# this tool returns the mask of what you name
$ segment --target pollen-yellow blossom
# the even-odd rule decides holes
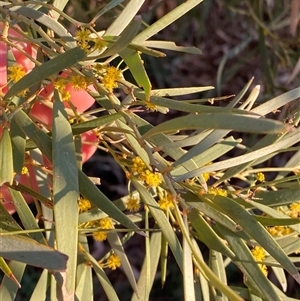
[[[24,67],[22,65],[18,64],[12,64],[14,65],[10,66],[7,68],[9,72],[8,77],[11,80],[15,83],[17,82],[26,75],[26,71]]]
[[[28,174],[28,168],[25,166],[23,166],[21,172],[22,175]]]
[[[169,193],[166,193],[164,196],[160,197],[159,201],[158,202],[159,207],[163,210],[173,209],[174,207],[173,195]]]
[[[145,104],[146,109],[149,111],[153,112],[158,111],[157,105],[153,103],[149,102],[151,101],[146,101]]]
[[[290,211],[289,209],[288,215],[293,218],[297,218],[300,217],[300,203],[295,203],[297,202],[293,203],[289,206]]]
[[[273,236],[276,237],[280,237],[293,233],[293,231],[290,227],[286,226],[275,226],[271,227],[267,227],[268,232]]]
[[[260,182],[264,182],[265,180],[265,175],[262,173],[260,172],[256,174],[256,180]]]
[[[77,40],[77,45],[83,49],[84,51],[89,52],[90,50],[91,45],[89,43],[91,40],[90,36],[91,32],[88,28],[82,27],[75,32],[75,36]]]
[[[72,88],[73,86],[74,90],[80,91],[78,90],[87,90],[88,86],[88,84],[86,78],[86,77],[79,75],[73,75],[75,76],[71,76],[69,82],[72,83]]]
[[[256,261],[263,261],[266,257],[266,253],[264,249],[260,246],[257,246],[251,250],[251,252],[253,256]],[[268,273],[266,265],[259,263],[258,264],[258,265],[264,274],[267,276]]]
[[[130,196],[132,197],[129,197],[126,203],[126,207],[130,212],[134,212],[139,210],[140,208],[140,200],[136,197]]]
[[[155,172],[154,173],[149,170],[146,170],[140,174],[140,179],[143,180],[148,187],[156,187],[160,185],[162,181],[161,178],[160,174]]]
[[[80,198],[78,203],[79,211],[80,212],[84,212],[90,209],[91,208],[91,204],[90,201],[84,198]]]
[[[113,224],[111,218],[107,217],[103,218],[99,220],[98,221],[98,225],[101,227],[99,228],[106,229],[113,229]]]
[[[121,70],[120,70],[113,66],[111,66],[106,68],[106,72],[102,79],[102,83],[105,88],[109,91],[112,92],[115,87],[116,89],[118,85],[117,83],[121,78]]]
[[[93,238],[97,241],[103,241],[107,239],[107,233],[103,231],[97,231],[99,232],[94,232],[93,234]]]
[[[106,217],[104,218],[103,218],[94,222],[93,225],[100,228],[105,230],[112,229],[113,229],[113,224],[111,218],[107,217]],[[106,240],[107,236],[107,231],[100,231],[102,230],[93,233],[93,235],[94,239],[98,241],[102,241]]]
[[[113,269],[111,270],[115,270],[116,268],[121,266],[121,261],[118,255],[112,254],[107,260],[107,267]]]
[[[136,157],[132,159],[133,164],[131,168],[132,172],[138,174],[140,174],[147,169],[147,167],[145,163],[143,161],[139,156]]]
[[[226,197],[227,195],[227,191],[223,189],[219,188],[209,187],[208,190],[208,194],[218,195]]]

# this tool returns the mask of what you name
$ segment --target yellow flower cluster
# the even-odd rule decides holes
[[[118,69],[112,66],[106,68],[106,72],[102,79],[102,83],[105,88],[109,91],[112,92],[114,88],[117,88],[118,86],[117,81],[121,80],[121,70]]]
[[[100,64],[96,64],[94,67],[94,71],[96,75],[100,80],[104,87],[110,92],[112,92],[114,88],[118,88],[118,83],[116,83],[122,79],[122,71],[119,69],[113,66],[107,66]]]
[[[210,174],[208,173],[203,173],[202,175],[206,183],[210,178]]]
[[[111,270],[115,270],[116,268],[121,266],[121,261],[118,255],[112,254],[107,260],[107,267],[113,269]]]
[[[83,212],[87,211],[91,208],[91,204],[90,201],[84,198],[80,198],[78,202],[78,204],[79,212]]]
[[[126,204],[126,208],[131,212],[135,212],[139,210],[140,208],[140,200],[136,197],[130,196],[127,201]]]
[[[141,180],[143,180],[148,187],[156,187],[160,185],[161,183],[161,178],[160,174],[155,172],[156,173],[151,172],[150,170],[146,170],[139,175]]]
[[[113,225],[112,220],[108,217],[106,217],[94,222],[93,225],[97,227],[99,227],[104,230],[113,229]],[[102,241],[106,240],[107,236],[107,232],[103,231],[96,231],[98,232],[94,232],[93,235],[94,239],[98,241]]]
[[[10,66],[6,69],[9,71],[8,78],[10,80],[14,83],[18,82],[21,79],[26,75],[26,71],[24,67],[23,66],[16,63],[11,66]],[[26,89],[25,89],[19,93],[18,92],[18,96],[22,96],[24,97],[29,90],[28,88]]]
[[[202,175],[205,181],[207,182],[210,178],[210,173],[203,173]],[[206,166],[208,166],[212,164],[212,162],[210,162],[205,165]]]
[[[262,173],[260,172],[256,174],[256,180],[260,182],[264,182],[265,180],[265,175]]]
[[[131,168],[132,172],[134,173],[141,174],[146,168],[147,170],[147,166],[146,165],[139,156],[136,157],[132,159],[133,164]]]
[[[69,81],[72,85],[72,88],[77,91],[83,90],[87,90],[88,88],[88,84],[89,84],[86,77],[79,75],[74,75],[70,77]]]
[[[154,112],[158,110],[157,105],[154,105],[156,104],[149,102],[151,101],[146,101],[145,106],[148,111]]]
[[[293,231],[290,227],[286,226],[275,226],[271,227],[267,227],[268,232],[274,237],[279,237],[287,235],[293,232]]]
[[[293,203],[289,206],[289,210],[288,215],[292,218],[296,218],[300,217],[300,203]]]
[[[268,232],[273,236],[275,237],[279,237],[283,236],[288,235],[294,232],[294,230],[287,226],[274,226],[272,227],[267,227]],[[300,203],[295,202],[290,205],[289,206],[289,210],[287,210],[286,214],[290,216],[292,218],[296,218],[300,217]]]
[[[54,83],[54,87],[60,92],[62,100],[64,101],[68,101],[72,98],[71,97],[70,91],[66,89],[68,84],[70,83],[74,89],[75,90],[79,91],[80,90],[87,90],[88,88],[89,83],[86,77],[84,77],[80,75],[75,75],[67,78],[65,78],[59,77]]]
[[[28,168],[25,166],[23,166],[21,172],[22,175],[24,175],[28,174]]]
[[[109,268],[113,270],[116,270],[116,268],[121,266],[121,261],[119,256],[115,254],[113,254],[108,257],[110,258],[108,258],[106,263],[103,263],[99,262],[99,264],[100,264],[102,268]]]
[[[101,50],[106,46],[106,42],[101,38],[100,37],[94,38],[90,37],[92,33],[90,29],[83,27],[82,27],[75,32],[75,36],[77,41],[77,45],[83,49],[86,53],[90,53],[96,50]]]
[[[163,194],[165,195],[160,196],[160,198],[158,202],[159,207],[163,210],[173,209],[174,207],[174,203],[172,194],[168,193]]]
[[[202,188],[199,192],[200,195],[205,194],[205,193],[215,195],[213,196],[219,195],[223,196],[227,196],[227,191],[221,188],[215,187],[217,188],[213,187],[209,187],[207,191],[207,192],[203,189]]]
[[[140,157],[136,157],[132,159],[133,163],[133,166],[132,164],[131,170],[133,175],[138,177],[141,180],[149,187],[156,187],[160,185],[162,180],[160,174],[156,172],[151,172],[147,167]]]
[[[263,261],[266,257],[266,253],[264,249],[260,246],[257,246],[251,250],[251,252],[256,261]],[[266,277],[268,273],[266,265],[259,263],[258,265],[262,271],[265,275]]]
[[[26,72],[23,66],[18,64],[12,64],[14,65],[10,66],[7,68],[10,73],[9,72],[8,78],[14,82],[15,83],[17,82],[26,75]]]

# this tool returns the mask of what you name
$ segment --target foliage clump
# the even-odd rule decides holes
[[[49,293],[52,299],[93,300],[94,282],[99,281],[108,299],[113,301],[121,299],[108,276],[107,269],[114,271],[121,267],[132,289],[132,300],[149,300],[160,261],[162,284],[166,281],[169,253],[173,256],[182,274],[184,300],[270,300],[279,301],[285,298],[286,272],[300,284],[300,277],[293,254],[299,251],[299,129],[299,114],[293,110],[285,120],[266,118],[272,113],[299,100],[300,87],[262,102],[258,102],[260,86],[252,87],[253,79],[248,82],[238,95],[219,97],[218,100],[227,99],[227,107],[213,106],[211,100],[191,96],[210,90],[212,86],[153,89],[142,56],[149,56],[158,60],[165,56],[164,49],[200,55],[200,50],[194,47],[180,47],[171,42],[156,40],[155,35],[203,1],[199,0],[185,1],[153,24],[147,27],[137,15],[142,4],[132,0],[127,2],[122,11],[105,31],[97,31],[94,26],[97,19],[122,1],[112,2],[96,14],[89,23],[81,23],[67,15],[56,0],[53,5],[38,1],[12,2],[0,8],[0,27],[2,31],[0,45],[0,102],[1,106],[0,127],[0,192],[3,200],[0,204],[1,268],[5,274],[0,287],[0,296],[5,300],[16,294],[26,265],[32,265],[43,269],[30,300],[38,300]],[[82,170],[82,166],[98,149],[106,150],[123,171],[128,181],[127,194],[116,200],[109,200],[97,187],[102,179],[89,178]],[[138,235],[145,243],[144,261],[137,280],[126,249],[126,242]],[[185,114],[155,125],[143,118],[140,112],[168,114],[171,109]],[[235,287],[227,282],[226,267],[228,263],[235,264],[243,274],[244,287]],[[101,258],[94,258],[87,237],[92,237],[100,245],[104,240],[109,246],[109,252]],[[289,153],[289,159],[280,167],[265,164],[283,153]],[[272,269],[282,286],[282,290],[276,289],[267,277]],[[236,131],[255,136],[254,144],[243,138],[236,138]],[[204,261],[199,241],[209,248],[209,262]],[[73,36],[66,28],[71,25],[77,28]],[[179,102],[174,97],[190,95]],[[15,211],[19,215],[18,221],[12,215]],[[232,153],[240,154],[232,158]]]

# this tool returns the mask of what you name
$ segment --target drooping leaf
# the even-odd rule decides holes
[[[53,114],[52,145],[53,180],[53,191],[54,209],[56,242],[58,250],[68,255],[69,259],[67,265],[68,272],[66,275],[65,285],[68,293],[74,293],[75,287],[78,241],[78,234],[77,230],[78,222],[78,208],[79,190],[76,155],[71,126],[67,119],[67,115],[65,111],[64,106],[59,96],[57,91],[54,91],[54,98]]]
[[[55,271],[61,271],[65,270],[68,258],[66,255],[56,250],[45,245],[40,244],[33,240],[17,235],[12,236],[8,235],[1,235],[1,243],[0,256],[6,259],[10,260],[19,261],[33,266],[50,270]]]
[[[11,140],[8,128],[4,126],[2,134],[2,137],[0,137],[0,186],[4,184],[4,183],[8,183],[11,185],[13,182],[14,175],[13,164],[13,156]]]

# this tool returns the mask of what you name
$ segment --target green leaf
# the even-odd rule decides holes
[[[146,99],[149,99],[151,90],[151,83],[145,70],[143,62],[138,52],[130,49],[125,49],[120,52],[120,56],[122,57],[129,69],[131,73],[138,85],[144,89],[146,97]]]
[[[196,47],[191,47],[177,46],[174,42],[166,41],[160,41],[154,40],[156,41],[151,40],[150,41],[146,41],[141,44],[147,47],[152,48],[164,49],[173,51],[177,51],[187,53],[199,55],[203,53]]]
[[[262,225],[250,214],[240,205],[235,202],[229,198],[218,195],[214,197],[213,202],[217,205],[229,216],[234,220],[254,239],[273,257],[281,264],[284,269],[286,269],[300,284],[300,277],[299,273],[294,265],[290,260],[286,254],[274,239]]]
[[[129,229],[138,231],[139,229],[129,218],[110,201],[91,181],[82,171],[78,170],[79,180],[79,186],[80,192],[83,196],[89,200],[96,206],[102,210],[111,218],[116,220],[125,227]]]
[[[262,204],[258,202],[253,202],[255,201],[248,200],[249,203],[263,212],[272,217],[277,219],[278,220],[282,220],[282,219],[286,220],[285,225],[289,225],[291,229],[292,229],[297,232],[300,233],[300,218],[296,219],[289,218],[289,216],[281,212]]]
[[[72,131],[74,135],[82,134],[83,133],[88,131],[105,125],[119,119],[122,115],[120,113],[116,113],[114,114],[108,115],[99,117],[95,119],[92,119],[72,126]]]
[[[18,284],[13,281],[12,281],[10,277],[4,276],[0,287],[0,292],[1,300],[10,301],[14,301],[16,296],[19,289],[19,288]],[[20,262],[11,261],[9,264],[9,267],[18,282],[22,282],[21,281],[26,265]]]
[[[268,154],[272,154],[279,150],[286,148],[294,144],[296,140],[298,140],[300,129],[297,129],[292,132],[288,134],[280,141],[268,146],[259,149],[250,153],[244,155],[238,156],[234,158],[211,164],[212,165],[202,167],[193,171],[177,177],[174,179],[177,181],[182,181],[188,178],[194,177],[200,174],[207,172],[211,172],[222,169],[230,168],[259,158]]]
[[[206,246],[213,250],[214,250],[218,251],[227,256],[234,259],[235,255],[226,245],[222,240],[214,231],[204,219],[201,215],[197,210],[193,208],[193,209],[188,212],[189,221],[190,221],[192,226],[195,230],[197,234],[197,238],[203,242]]]
[[[27,230],[40,229],[38,225],[37,221],[21,193],[20,192],[15,190],[8,187],[9,192],[14,202],[15,207],[23,226]],[[36,232],[32,233],[29,233],[29,236],[33,239],[42,244],[47,244],[46,240],[41,232]]]
[[[23,132],[16,123],[14,119],[13,118],[10,124],[10,132],[12,147],[13,157],[14,171],[17,173],[21,173],[24,164],[25,154],[26,141],[26,137]]]
[[[117,18],[109,27],[105,32],[105,36],[109,36],[109,35],[113,36],[117,36],[121,34],[128,25],[136,15],[140,8],[143,4],[145,0],[130,0],[129,2],[118,17]]]
[[[235,147],[240,143],[242,142],[242,139],[238,139],[236,140],[231,136],[219,142],[219,143],[200,153],[198,149],[194,148],[190,149],[186,154],[177,160],[173,163],[173,167],[175,167],[197,156],[197,164],[201,166],[203,166],[219,158],[223,155],[227,153]],[[180,169],[180,167],[177,169],[173,169],[172,171],[172,175],[178,174],[178,175],[182,174],[182,166]]]
[[[221,212],[219,207],[214,205],[211,201],[209,205],[200,201],[199,197],[189,192],[187,192],[184,196],[184,198],[189,205],[197,209],[198,211],[203,213],[217,223],[222,225],[238,235],[245,240],[250,240],[250,237],[243,231],[242,230],[240,226],[225,214]],[[214,228],[216,227],[211,227]]]
[[[205,86],[203,87],[189,87],[175,88],[157,89],[153,89],[151,92],[151,96],[150,101],[152,97],[154,101],[156,98],[159,99],[159,97],[163,97],[178,96],[196,93],[198,93],[214,89],[214,87],[212,86]],[[133,93],[135,94],[135,95],[144,100],[145,100],[145,96],[143,92],[138,91]]]
[[[107,215],[121,223],[124,226],[130,229],[139,229],[128,217],[114,205],[112,203],[93,183],[81,170],[77,170],[79,179],[79,190],[81,194],[99,208],[103,210]],[[19,111],[14,117],[19,125],[27,136],[32,140],[46,157],[52,162],[52,140],[47,134],[37,127],[31,119],[27,116],[25,112]]]
[[[46,299],[46,293],[48,285],[48,271],[44,269],[36,285],[29,301],[40,301],[41,299],[44,300]]]
[[[292,90],[278,96],[268,101],[267,101],[250,111],[252,112],[264,116],[293,101],[299,98],[300,92],[300,87],[297,88]]]
[[[119,53],[128,46],[136,35],[140,28],[141,24],[141,20],[140,18],[136,18],[132,23],[128,25],[119,38],[100,55],[99,58],[104,58],[106,57],[115,55]]]
[[[17,183],[10,186],[10,187],[17,191],[20,191],[21,193],[25,193],[32,196],[36,198],[47,207],[49,208],[53,208],[53,204],[52,200],[49,199],[43,195],[28,187],[20,183]]]
[[[150,99],[150,102],[159,106],[168,108],[169,109],[173,109],[179,111],[194,113],[209,113],[216,114],[218,113],[231,114],[230,116],[235,113],[235,114],[246,115],[251,115],[257,117],[258,116],[243,110],[239,109],[218,107],[205,105],[189,103],[185,101],[181,101],[175,100],[169,98],[156,96],[152,90],[151,92],[152,95]],[[201,87],[202,91],[210,90],[214,87],[207,86],[205,87]],[[136,93],[141,99],[146,100],[145,96],[141,93]]]
[[[145,257],[142,267],[138,281],[137,286],[138,296],[137,294],[133,294],[131,301],[149,300],[149,296],[157,273],[158,264],[160,256],[160,248],[162,235],[161,232],[153,232],[150,239],[149,258],[150,265],[148,267],[148,261]],[[147,272],[148,268],[150,270],[148,276]]]
[[[120,239],[117,233],[116,232],[112,232],[107,234],[107,239],[111,247],[121,260],[121,265],[133,290],[137,293],[137,285],[135,279],[135,278],[131,265],[125,252],[124,248]]]
[[[183,276],[184,296],[184,300],[187,300],[196,301],[195,297],[194,278],[194,273],[193,260],[192,256],[193,256],[191,249],[185,237],[183,237],[183,270]],[[184,216],[185,227],[188,232],[189,225],[188,224],[187,216]]]
[[[264,293],[266,300],[278,301],[282,300],[277,296],[270,282],[266,277],[258,266],[245,242],[229,230],[221,226],[218,226],[221,232],[229,244],[231,248],[235,253],[238,259],[234,262],[242,271],[246,276],[248,281],[252,282],[256,285],[257,289]]]
[[[9,98],[14,96],[18,94],[18,93],[39,83],[43,80],[59,72],[68,67],[72,66],[85,58],[86,56],[85,52],[81,48],[77,47],[66,51],[66,52],[55,57],[39,66],[35,68],[21,79],[13,85],[5,95],[3,100],[8,100]]]
[[[52,5],[56,8],[62,11],[63,11],[65,7],[69,1],[70,0],[54,0]],[[53,12],[52,10],[51,15],[56,21],[59,18],[60,14],[58,12],[54,11]]]
[[[285,293],[287,290],[287,278],[285,273],[283,269],[281,268],[276,267],[272,267],[273,272],[282,288],[282,289]]]
[[[167,14],[165,15],[153,24],[147,28],[139,34],[138,34],[134,40],[134,43],[140,43],[145,41],[162,30],[189,11],[203,1],[204,0],[189,0],[179,5]]]
[[[183,268],[182,264],[183,260],[182,248],[179,241],[172,228],[164,212],[159,208],[157,203],[151,195],[146,189],[146,188],[137,181],[132,179],[132,183],[139,192],[143,201],[148,207],[152,215],[156,221],[163,234],[168,242],[170,249],[171,249],[179,267],[183,273]]]
[[[223,257],[222,254],[211,249],[210,248],[209,255],[209,265],[217,277],[226,285],[227,283],[227,279],[226,274]],[[212,288],[212,293],[214,297],[218,300],[223,301],[228,301],[228,299],[224,294],[219,292],[214,289],[216,288]]]
[[[164,236],[162,236],[160,244],[160,258],[161,276],[161,284],[163,288],[164,286],[166,281],[167,275],[167,271],[168,253],[169,249],[168,242]]]
[[[210,298],[210,289],[207,278],[203,273],[198,273],[198,280],[200,280],[195,282],[198,284],[199,281],[199,286],[200,286],[201,292],[199,293],[202,297],[201,301],[209,300]],[[198,244],[196,240],[192,238],[191,239],[192,243],[194,247],[194,254],[198,257],[204,262],[204,259]],[[197,292],[199,290],[196,290],[196,294]],[[198,301],[198,299],[196,300]]]
[[[287,226],[300,224],[300,218],[290,218],[286,216],[288,215],[281,214],[276,210],[273,209],[267,206],[264,206],[265,209],[264,212],[267,211],[271,213],[270,215],[273,216],[274,214],[274,217],[264,217],[266,216],[256,215],[255,217],[262,225],[267,226]],[[299,225],[297,228],[299,232]],[[279,213],[278,215],[275,213]],[[273,218],[275,217],[279,217],[277,218]]]
[[[276,142],[280,140],[280,139],[283,135],[270,134],[265,136],[252,146],[247,153],[251,155],[251,152],[255,151],[267,146],[272,145]],[[257,164],[255,160],[253,160],[230,168],[226,171],[218,181],[218,182],[222,182],[240,173],[248,167],[252,165]],[[263,155],[259,157],[259,159],[267,157]]]
[[[11,185],[13,182],[14,177],[13,162],[13,156],[11,140],[9,133],[8,127],[4,127],[3,129],[2,136],[0,139],[0,186],[4,184],[4,183],[8,183]]]
[[[172,132],[180,130],[201,129],[205,129],[209,128],[216,129],[227,129],[234,130],[240,132],[260,133],[258,134],[267,133],[278,133],[287,131],[289,127],[282,123],[274,120],[266,119],[259,119],[248,116],[235,115],[222,113],[218,114],[204,113],[206,114],[193,115],[189,115],[181,117],[175,118],[171,120],[164,122],[158,125],[143,135],[143,138],[146,139],[158,133],[163,133]]]
[[[77,167],[76,155],[71,126],[67,119],[67,115],[65,111],[64,106],[60,99],[57,91],[55,89],[54,94],[52,141],[53,165],[53,191],[54,207],[55,227],[56,241],[58,250],[66,254],[69,258],[67,265],[66,284],[65,282],[67,293],[74,293],[75,289],[75,284],[77,257],[78,231],[77,233],[78,219],[78,207],[79,191]]]
[[[77,269],[76,286],[76,291],[75,291],[77,298],[81,301],[92,301],[93,299],[93,285],[92,266],[88,265],[84,256],[81,252],[78,255]],[[85,251],[89,253],[89,248],[88,243],[87,236],[81,235],[79,235],[79,249],[83,248]]]
[[[5,202],[0,201],[0,233],[10,232],[17,231],[22,231],[22,229],[21,227],[8,212],[5,208],[3,204],[4,203],[5,205]],[[1,252],[1,248],[0,250]]]
[[[279,206],[288,205],[295,202],[299,202],[299,189],[281,189],[283,190],[271,191],[257,191],[255,194],[255,198],[258,198],[260,203],[265,205],[268,206]]]
[[[2,270],[5,276],[9,278],[20,288],[21,288],[21,286],[20,284],[14,275],[12,271],[4,259],[5,258],[0,257],[0,270]]]
[[[95,21],[107,12],[111,10],[115,7],[119,5],[120,4],[126,0],[111,0],[105,7],[100,10],[90,23],[92,24],[96,22]]]
[[[99,264],[94,258],[94,257],[89,254],[91,253],[84,251],[86,250],[82,250],[86,257],[86,258],[92,265],[96,275],[109,301],[119,301],[119,299],[114,288],[109,279],[102,268]]]
[[[64,254],[49,247],[45,245],[40,244],[33,240],[17,235],[12,236],[8,235],[1,235],[1,243],[0,256],[5,258],[5,259],[18,261],[34,266],[41,268],[48,269],[54,271],[62,271],[66,269],[66,265],[68,257]]]
[[[60,36],[63,41],[68,45],[68,47],[72,48],[76,46],[74,39],[70,33],[66,30],[66,28],[55,19],[51,16],[49,16],[41,11],[34,8],[31,8],[27,6],[13,6],[9,8],[9,12],[15,13],[28,18],[30,18],[26,20],[24,17],[23,20],[24,22],[35,29],[33,25],[34,24],[31,19],[32,19],[50,29],[59,36]],[[35,26],[37,27],[36,29],[39,30],[39,26]]]

